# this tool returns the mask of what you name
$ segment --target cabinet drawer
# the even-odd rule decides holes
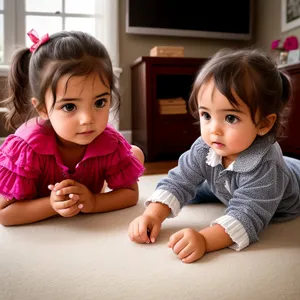
[[[191,118],[182,119],[180,120],[175,118],[172,120],[170,118],[157,123],[159,124],[156,131],[155,138],[156,143],[160,146],[173,147],[183,147],[185,148],[191,146],[194,141],[199,137],[200,133],[199,126],[192,123],[195,121]]]

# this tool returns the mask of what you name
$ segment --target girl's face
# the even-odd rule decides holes
[[[50,89],[46,92],[46,116],[50,121],[57,135],[60,142],[65,146],[86,145],[92,142],[97,136],[103,132],[107,125],[108,121],[111,98],[110,89],[104,84],[96,73],[92,73],[87,76],[78,76],[69,78],[69,75],[64,76],[58,81],[55,106],[52,111],[53,98]]]
[[[210,147],[214,149],[216,153],[223,157],[223,163],[226,167],[237,158],[239,154],[251,145],[260,131],[259,130],[260,126],[255,125],[252,120],[249,109],[241,100],[237,95],[235,95],[238,103],[238,108],[233,107],[224,95],[222,95],[216,87],[213,78],[200,88],[197,98],[200,118],[201,135],[204,140]]]

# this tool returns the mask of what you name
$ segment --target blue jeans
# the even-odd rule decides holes
[[[205,181],[202,185],[202,186],[197,188],[197,190],[195,198],[187,202],[189,203],[186,204],[192,204],[211,203],[217,203],[221,201],[213,194],[208,186],[207,182]]]

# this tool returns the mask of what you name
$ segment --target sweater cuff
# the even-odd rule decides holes
[[[178,200],[174,195],[167,191],[158,189],[145,201],[145,206],[147,206],[152,202],[159,202],[164,204],[168,206],[171,210],[170,215],[167,217],[170,218],[175,217],[179,214],[180,210],[181,210],[179,201]]]
[[[234,244],[228,247],[230,248],[239,251],[248,246],[249,244],[249,238],[247,233],[243,225],[239,221],[232,217],[227,215],[224,215],[217,219],[211,223],[211,226],[217,224],[221,225],[225,230],[226,233],[228,234],[235,244]]]

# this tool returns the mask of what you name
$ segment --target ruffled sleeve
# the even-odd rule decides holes
[[[139,177],[144,173],[144,167],[132,153],[130,144],[119,134],[118,141],[118,145],[115,151],[109,155],[107,162],[105,173],[105,178],[110,189],[116,189],[121,188],[128,187],[137,182]]]
[[[18,200],[33,199],[37,194],[38,179],[41,172],[39,165],[39,157],[23,139],[14,135],[9,135],[0,148],[0,195],[9,200],[14,199]]]

